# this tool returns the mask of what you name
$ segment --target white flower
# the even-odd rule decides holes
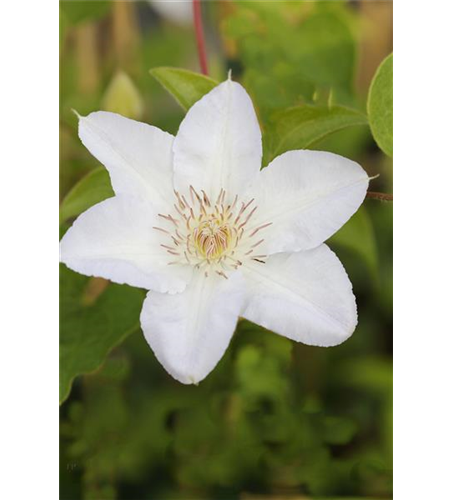
[[[293,340],[316,346],[333,346],[341,343],[352,334],[357,323],[356,305],[350,281],[338,258],[323,242],[339,229],[360,206],[367,190],[369,177],[357,163],[331,153],[303,150],[286,152],[261,171],[262,146],[260,129],[251,100],[242,86],[229,80],[216,87],[189,110],[175,137],[152,126],[106,112],[96,112],[79,119],[79,134],[83,143],[108,169],[116,196],[89,209],[78,218],[61,241],[61,259],[70,268],[83,274],[97,276],[149,290],[141,314],[141,324],[145,337],[160,362],[171,375],[182,383],[197,383],[206,377],[224,354],[240,316]]]

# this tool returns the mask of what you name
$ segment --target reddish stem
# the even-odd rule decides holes
[[[206,51],[204,36],[202,20],[201,9],[201,4],[200,0],[193,0],[193,12],[195,32],[199,59],[201,71],[204,75],[208,75],[208,69]]]
[[[372,198],[376,200],[385,201],[452,201],[452,195],[448,194],[400,194],[378,193],[374,191],[367,191],[367,198]]]

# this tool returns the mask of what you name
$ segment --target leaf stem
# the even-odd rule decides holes
[[[381,193],[374,191],[367,191],[366,197],[375,199],[373,200],[388,201],[452,201],[452,195],[448,194],[399,194]]]
[[[199,60],[201,71],[204,75],[208,76],[208,69],[206,51],[202,20],[201,9],[201,5],[200,0],[193,0],[193,14],[195,31],[198,53]]]

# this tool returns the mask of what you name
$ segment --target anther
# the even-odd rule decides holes
[[[157,227],[153,227],[153,229],[160,231],[167,234],[171,235],[172,234],[168,231],[164,229]]]
[[[255,229],[249,236],[249,237],[253,237],[256,233],[262,229],[263,229],[273,224],[274,223],[270,222],[265,224],[264,224]]]
[[[251,246],[252,249],[253,247],[253,249],[259,245],[265,240],[263,239],[260,240],[256,243]]]
[[[248,215],[244,222],[239,226],[239,229],[243,228],[248,222],[257,209],[257,205]]]

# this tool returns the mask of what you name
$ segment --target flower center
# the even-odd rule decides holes
[[[248,223],[256,212],[258,207],[254,205],[254,198],[246,202],[239,202],[238,196],[229,199],[225,190],[222,188],[214,204],[203,190],[200,195],[191,185],[187,198],[175,190],[176,201],[173,214],[158,214],[164,221],[164,227],[153,227],[165,235],[166,241],[160,245],[173,257],[168,264],[189,264],[199,269],[204,267],[206,276],[212,271],[227,278],[227,272],[236,269],[241,266],[246,259],[252,259],[258,262],[265,263],[266,255],[259,254],[258,248],[264,241],[259,232],[273,223],[269,222],[252,230],[248,230]]]
[[[194,244],[198,253],[209,260],[214,260],[220,258],[228,249],[232,242],[231,231],[228,225],[224,223],[224,221],[212,215],[209,219],[199,224],[199,226],[194,229],[193,234]]]

